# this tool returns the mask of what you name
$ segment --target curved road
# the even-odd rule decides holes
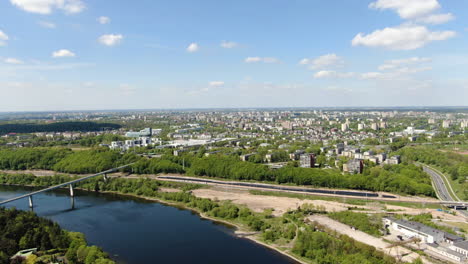
[[[445,176],[439,174],[439,173],[427,166],[423,164],[422,163],[423,169],[423,170],[431,176],[434,188],[435,188],[438,198],[443,201],[460,201],[457,196],[455,199],[450,193],[445,182],[442,177],[444,177]],[[466,217],[468,217],[468,211],[464,210],[457,210]]]

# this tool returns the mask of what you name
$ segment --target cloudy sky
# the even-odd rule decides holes
[[[247,0],[226,1],[214,0],[137,0],[1,0],[0,8],[0,111],[29,111],[58,110],[239,107],[393,106],[421,106],[468,105],[468,1],[460,0]]]

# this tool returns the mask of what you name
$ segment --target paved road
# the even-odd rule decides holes
[[[158,176],[157,179],[163,180],[167,180],[186,181],[203,184],[225,185],[229,186],[250,187],[266,189],[284,191],[306,192],[307,193],[322,195],[345,196],[365,198],[372,198],[377,199],[379,198],[396,199],[397,197],[393,195],[384,194],[380,197],[378,193],[373,192],[361,191],[332,190],[321,189],[307,188],[295,187],[278,185],[259,183],[240,182],[234,181],[221,181],[209,179],[204,179],[182,176]]]
[[[452,197],[448,189],[448,187],[442,177],[444,177],[434,170],[429,167],[425,165],[421,165],[423,166],[423,170],[431,176],[433,183],[434,187],[436,190],[438,198],[443,201],[460,201],[459,199]],[[468,211],[464,210],[459,210],[456,212],[458,212],[462,214],[466,217],[468,217]]]
[[[424,165],[423,166],[423,170],[431,176],[438,198],[443,201],[456,201],[450,194],[446,185],[442,178],[443,176],[439,174],[430,168]]]

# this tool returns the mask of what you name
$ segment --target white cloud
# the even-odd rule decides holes
[[[38,24],[43,27],[46,28],[52,29],[56,28],[56,25],[54,23],[46,21],[38,21]]]
[[[355,76],[355,73],[351,72],[341,72],[326,70],[322,70],[317,72],[312,76],[317,79],[326,78],[351,78]]]
[[[196,43],[191,43],[187,48],[186,50],[191,53],[197,52],[199,49],[199,45]]]
[[[280,61],[276,58],[272,57],[247,57],[244,61],[247,63],[255,63],[259,62],[268,63],[277,63]]]
[[[364,73],[359,76],[363,79],[382,79],[384,76],[384,74],[380,72],[366,72],[368,73]]]
[[[340,57],[335,54],[327,54],[319,57],[315,59],[310,59],[306,58],[302,59],[299,63],[302,65],[310,65],[310,68],[314,70],[325,69],[337,67],[341,66],[344,64],[344,60]]]
[[[362,73],[359,77],[366,80],[372,79],[379,80],[409,80],[411,75],[414,74],[427,71],[432,70],[432,67],[431,67],[425,66],[427,67],[416,67],[418,68],[403,67],[396,69],[392,71],[380,72],[372,72]]]
[[[447,14],[435,14],[424,17],[418,18],[416,21],[423,23],[436,25],[437,24],[442,24],[450,21],[456,18],[450,13],[445,13]]]
[[[353,90],[349,88],[336,86],[329,86],[322,89],[326,91],[326,92],[330,92],[330,93],[342,95],[345,94],[349,94],[353,92]]]
[[[112,21],[111,20],[110,18],[105,16],[102,16],[98,18],[97,21],[101,24],[108,24]]]
[[[258,57],[247,57],[245,60],[245,62],[249,63],[258,62],[262,61],[262,58]]]
[[[412,58],[403,59],[399,59],[386,61],[386,62],[378,67],[380,71],[395,69],[402,66],[403,65],[408,65],[419,64],[429,62],[431,61],[431,59],[426,57],[410,57]]]
[[[209,84],[210,87],[220,87],[224,85],[225,83],[222,81],[211,81]]]
[[[455,36],[457,32],[451,31],[429,31],[425,26],[413,25],[402,25],[398,27],[388,27],[381,30],[377,30],[367,35],[360,33],[356,35],[352,41],[352,45],[355,46],[381,47],[393,50],[411,50],[420,48],[433,41],[439,41],[451,38]]]
[[[75,54],[69,50],[65,49],[61,49],[57,51],[54,51],[52,54],[53,59],[54,58],[67,57],[75,57]]]
[[[431,13],[436,10],[440,8],[440,5],[437,0],[378,0],[369,4],[369,8],[377,9],[381,10],[390,9],[394,10],[398,13],[401,18],[406,19],[412,19],[426,15]]]
[[[10,0],[11,3],[19,8],[32,13],[44,14],[45,15],[50,14],[56,9],[62,10],[66,13],[70,14],[79,13],[85,9],[85,4],[80,0]]]
[[[125,96],[129,96],[135,94],[135,93],[137,89],[134,87],[128,84],[120,84],[119,86],[119,90],[121,94]]]
[[[234,48],[238,46],[238,43],[230,41],[222,41],[220,45],[222,48],[226,48],[229,49]]]
[[[23,61],[20,60],[15,58],[8,58],[4,59],[4,62],[10,64],[23,64]]]
[[[0,46],[2,46],[6,45],[6,41],[10,40],[9,39],[8,35],[1,30],[0,31]]]
[[[81,86],[89,88],[94,87],[95,87],[95,83],[93,82],[85,82],[81,84],[83,85]]]
[[[102,44],[108,46],[113,46],[118,44],[122,41],[123,37],[123,35],[119,34],[106,34],[108,35],[103,35],[97,40]]]

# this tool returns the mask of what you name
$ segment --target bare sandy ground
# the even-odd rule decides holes
[[[335,211],[340,211],[347,210],[347,206],[334,202],[316,200],[312,201],[306,200],[302,200],[295,198],[270,196],[254,195],[242,190],[234,190],[230,189],[224,190],[220,190],[220,188],[214,188],[212,189],[198,189],[191,192],[198,197],[206,198],[223,201],[225,200],[229,200],[236,204],[244,205],[256,212],[262,212],[266,209],[273,209],[273,215],[279,216],[291,209],[296,209],[303,204],[324,205],[328,210]]]
[[[304,204],[312,204],[316,206],[321,206],[328,212],[336,212],[348,210],[348,207],[355,207],[364,209],[362,213],[385,213],[386,211],[383,205],[371,202],[366,205],[360,205],[358,206],[350,204],[331,201],[317,200],[302,200],[297,198],[255,195],[251,194],[246,190],[218,187],[213,187],[209,189],[197,189],[192,191],[193,194],[198,197],[222,201],[229,200],[236,204],[247,206],[247,207],[256,212],[262,212],[266,209],[273,209],[273,215],[279,216],[290,210],[294,210]],[[439,218],[445,220],[457,222],[462,222],[466,221],[464,217],[460,215],[454,215],[444,212],[439,212],[435,210],[424,208],[420,209],[391,205],[387,205],[386,209],[395,210],[391,213],[400,214],[407,214],[416,215],[426,213],[431,213],[434,218]],[[355,212],[361,212],[358,208]]]
[[[0,172],[1,172],[9,174],[31,174],[35,176],[52,176],[57,174],[61,174],[54,171],[48,170],[22,170],[18,171],[14,170],[0,170]]]

